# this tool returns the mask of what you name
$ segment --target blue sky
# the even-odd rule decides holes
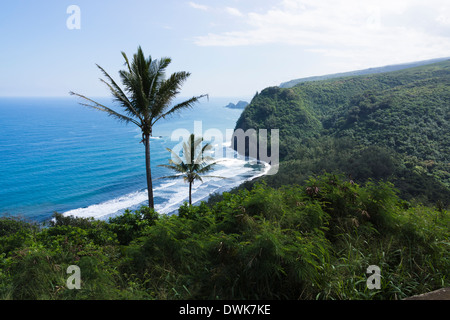
[[[67,96],[69,90],[95,97],[108,95],[108,91],[99,80],[101,75],[95,64],[102,65],[114,78],[123,66],[122,50],[131,56],[140,44],[146,54],[156,58],[169,55],[173,61],[168,72],[189,71],[192,75],[183,87],[182,96],[189,96],[207,93],[214,97],[241,97],[250,99],[256,91],[296,78],[355,70],[364,68],[450,56],[450,2],[446,0],[379,0],[375,1],[349,0],[221,0],[177,0],[155,1],[133,0],[70,0],[17,1],[3,1],[0,7],[0,62],[0,96]],[[65,23],[70,15],[66,11],[71,4],[80,7],[80,29],[70,30]]]

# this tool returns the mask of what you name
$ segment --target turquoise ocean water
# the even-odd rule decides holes
[[[54,211],[71,215],[104,219],[121,213],[127,208],[134,209],[145,203],[147,198],[144,152],[139,129],[132,124],[121,123],[101,112],[81,106],[76,98],[0,98],[0,214],[19,216],[38,221],[49,219]],[[205,179],[204,183],[195,183],[193,191],[193,202],[205,201],[211,193],[228,190],[251,178],[263,174],[267,168],[255,167],[241,159],[227,147],[226,130],[232,130],[242,110],[224,108],[230,102],[238,102],[237,98],[211,98],[209,101],[205,99],[194,107],[157,124],[154,129],[151,144],[152,171],[154,183],[155,209],[161,213],[173,213],[188,198],[188,186],[181,180],[156,179],[172,173],[158,165],[167,163],[170,155],[166,148],[175,148],[182,138],[174,139],[173,135],[180,131],[191,132],[195,129],[202,134],[209,132],[222,133],[224,144],[212,137],[210,142],[216,146],[216,158],[223,158],[213,174],[229,178],[225,179]],[[101,102],[111,104],[109,98],[97,98]]]

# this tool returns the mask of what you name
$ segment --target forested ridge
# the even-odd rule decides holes
[[[213,195],[205,202],[190,206],[185,202],[174,215],[162,215],[146,206],[103,221],[65,216],[57,213],[43,225],[15,217],[0,217],[0,300],[81,300],[112,299],[181,300],[264,299],[299,300],[400,299],[450,286],[450,213],[447,208],[449,198],[449,143],[450,99],[449,90],[449,61],[390,73],[302,83],[290,89],[268,88],[257,94],[243,112],[235,127],[245,129],[280,129],[280,172],[244,184],[229,192]],[[381,278],[378,288],[369,288],[367,268],[374,265],[379,267]],[[80,269],[79,287],[73,289],[68,271],[73,265]]]
[[[356,181],[363,182],[369,179],[391,180],[400,190],[403,198],[428,203],[442,202],[448,206],[450,194],[450,60],[437,63],[393,72],[299,83],[291,88],[270,87],[256,94],[237,122],[236,129],[280,129],[280,157],[282,161],[279,174],[264,179],[277,186],[289,183],[300,183],[312,174],[327,171],[340,171],[350,176]]]
[[[304,78],[294,79],[280,84],[280,87],[285,88],[290,88],[298,84],[303,82],[325,80],[334,78],[338,78],[354,76],[363,75],[383,73],[391,72],[431,64],[447,60],[450,58],[440,58],[436,59],[399,64],[389,65],[385,66],[347,72],[317,76],[313,76]]]

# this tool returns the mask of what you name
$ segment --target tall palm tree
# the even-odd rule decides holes
[[[217,162],[210,162],[214,160],[211,156],[205,155],[205,152],[211,150],[212,148],[211,144],[207,143],[202,147],[201,144],[203,140],[201,137],[196,139],[194,134],[190,134],[188,141],[183,143],[183,159],[174,151],[170,148],[166,148],[172,155],[168,165],[158,165],[161,167],[165,167],[177,173],[178,174],[158,178],[161,179],[174,179],[183,178],[185,182],[189,183],[189,205],[192,205],[192,186],[196,180],[203,182],[202,176],[205,177],[211,177],[224,179],[224,177],[217,176],[203,175],[211,171],[212,171]]]
[[[152,60],[151,56],[145,58],[144,53],[139,45],[137,52],[133,56],[131,63],[126,54],[122,51],[122,55],[125,61],[126,69],[119,71],[120,78],[125,90],[123,90],[103,68],[97,65],[107,80],[100,79],[109,89],[114,99],[123,111],[123,113],[118,112],[78,93],[70,92],[70,94],[81,98],[87,102],[80,104],[102,111],[115,118],[126,123],[133,123],[141,129],[142,133],[142,142],[145,147],[145,154],[146,172],[148,192],[148,203],[150,208],[154,208],[153,189],[150,162],[150,141],[153,126],[157,121],[185,108],[190,108],[201,98],[208,95],[197,96],[172,106],[174,98],[179,94],[182,85],[191,74],[187,72],[176,72],[166,78],[165,72],[171,61],[169,57],[164,57],[158,60]]]

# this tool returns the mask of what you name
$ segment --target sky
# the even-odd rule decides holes
[[[109,96],[108,89],[98,80],[103,76],[95,64],[101,65],[113,78],[119,80],[118,71],[124,68],[122,51],[131,57],[140,45],[146,55],[153,58],[170,57],[173,61],[166,72],[188,71],[192,74],[184,85],[180,95],[184,97],[208,94],[212,97],[240,97],[248,99],[265,88],[298,78],[343,72],[450,56],[450,0],[260,0],[158,0],[69,0],[16,0],[1,2],[0,7],[0,96],[66,96],[72,91],[93,97]],[[80,11],[71,10],[74,4]]]

